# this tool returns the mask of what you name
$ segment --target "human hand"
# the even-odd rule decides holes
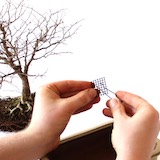
[[[150,160],[155,144],[156,140],[159,130],[159,115],[155,108],[151,105],[145,100],[138,96],[127,92],[121,91],[117,91],[116,95],[118,99],[112,99],[108,101],[106,103],[108,107],[103,110],[103,114],[107,116],[115,118],[114,119],[114,127],[112,133],[112,141],[113,147],[114,147],[117,154],[117,160],[130,160],[134,159],[139,160]]]
[[[84,81],[59,81],[42,86],[36,93],[36,94],[33,113],[32,117],[31,122],[28,128],[33,134],[40,137],[41,141],[46,143],[48,147],[47,151],[51,150],[57,147],[59,143],[60,136],[70,119],[71,115],[87,110],[91,108],[93,104],[98,103],[100,100],[97,90],[94,89],[94,87],[93,83]]]

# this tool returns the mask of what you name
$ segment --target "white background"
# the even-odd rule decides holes
[[[49,69],[45,77],[32,81],[32,90],[34,91],[41,85],[48,82],[67,79],[84,80],[92,80],[101,77],[106,77],[106,80],[108,88],[114,91],[123,90],[137,94],[149,101],[160,112],[160,78],[159,74],[160,64],[159,60],[160,46],[160,0],[133,0],[135,1],[123,0],[120,1],[116,0],[81,0],[77,1],[73,0],[28,0],[26,2],[37,10],[43,13],[49,9],[55,10],[66,9],[66,22],[73,23],[82,19],[81,26],[76,35],[75,34],[71,40],[69,40],[65,47],[66,51],[71,51],[73,54],[62,55],[50,57],[49,59],[44,61],[43,65],[39,64],[33,68],[33,71],[40,72]],[[73,132],[95,126],[110,120],[102,115],[102,110],[105,106],[106,97],[102,97],[102,102],[94,106],[94,108],[87,112],[73,117],[65,133]],[[8,94],[8,88],[6,87],[0,94]],[[10,94],[16,95],[18,93],[9,90]]]

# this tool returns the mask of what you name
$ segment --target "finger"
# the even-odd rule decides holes
[[[116,91],[116,95],[121,101],[125,102],[128,106],[131,106],[137,110],[138,109],[139,109],[144,106],[148,105],[148,102],[139,96],[136,95],[131,93],[122,91],[118,91],[117,93]]]
[[[79,114],[77,113],[83,112],[92,108],[93,104],[95,104],[99,102],[100,101],[100,97],[98,96],[97,98],[97,95],[95,99],[94,99],[88,104],[83,107],[80,108],[73,113],[75,114]]]
[[[125,111],[125,109],[121,102],[118,100],[114,98],[112,99],[111,99],[107,102],[107,106],[110,108],[114,119],[119,119],[121,117],[126,117],[127,115]]]
[[[77,114],[88,110],[92,108],[93,104],[92,105],[90,104],[83,107],[77,109],[79,110],[77,110],[72,114]]]
[[[112,112],[111,112],[110,108],[104,108],[103,110],[103,114],[108,117],[113,118]]]
[[[82,90],[77,90],[79,91],[75,90],[77,91],[70,91],[60,95],[62,97],[60,98],[65,98],[70,97],[76,94],[80,91]],[[97,89],[96,89],[98,94],[100,94],[100,91]],[[88,88],[92,87],[93,89],[94,87],[91,82],[91,86]],[[86,88],[85,87],[85,89],[86,89]],[[84,90],[84,89],[83,88],[83,90]]]
[[[131,117],[132,116],[136,113],[135,107],[134,109],[132,106],[130,106],[124,102],[121,102],[124,107],[126,114]],[[113,116],[110,108],[105,108],[103,111],[103,114],[106,116],[114,118],[113,117]],[[109,103],[109,102],[110,101],[106,102]]]
[[[84,90],[71,97],[64,99],[64,103],[68,105],[68,107],[63,108],[65,109],[71,113],[72,114],[78,110],[79,109],[83,107],[84,107],[89,104],[96,98],[97,94],[97,90],[93,89],[88,89]]]
[[[133,107],[129,105],[122,101],[123,102],[121,102],[124,107],[126,112],[128,116],[132,116],[136,113],[136,109]]]
[[[93,84],[92,82],[84,81],[78,81],[70,80],[66,80],[64,81],[60,81],[52,83],[49,83],[47,86],[47,88],[49,88],[54,91],[58,94],[61,95],[69,93],[73,93],[71,95],[75,93],[74,92],[80,91],[88,88],[94,88]],[[67,95],[63,95],[66,97],[67,97]]]

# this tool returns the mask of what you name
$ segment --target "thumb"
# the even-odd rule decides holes
[[[110,99],[108,105],[109,109],[110,108],[114,119],[119,119],[121,117],[126,115],[125,109],[121,102],[118,100],[114,98],[112,99]]]
[[[78,93],[73,96],[66,99],[65,102],[69,107],[67,107],[68,111],[72,113],[70,114],[72,114],[77,110],[81,108],[86,106],[87,105],[92,101],[93,101],[98,94],[96,90],[92,88],[88,89],[82,91]]]

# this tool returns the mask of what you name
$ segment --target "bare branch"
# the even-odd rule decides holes
[[[0,65],[6,65],[10,67],[12,71],[7,74],[3,74],[2,70],[0,73],[0,84],[8,77],[17,74],[22,81],[22,84],[28,85],[29,90],[30,88],[28,80],[29,71],[32,62],[44,58],[57,54],[66,53],[70,52],[57,51],[58,46],[65,44],[68,39],[72,37],[76,33],[79,28],[78,24],[80,21],[76,22],[72,24],[66,25],[64,21],[65,15],[65,10],[61,10],[54,12],[50,11],[47,13],[40,13],[29,7],[25,5],[23,0],[18,4],[13,3],[11,0],[6,0],[6,3],[0,11]],[[40,74],[37,76],[41,76]]]

